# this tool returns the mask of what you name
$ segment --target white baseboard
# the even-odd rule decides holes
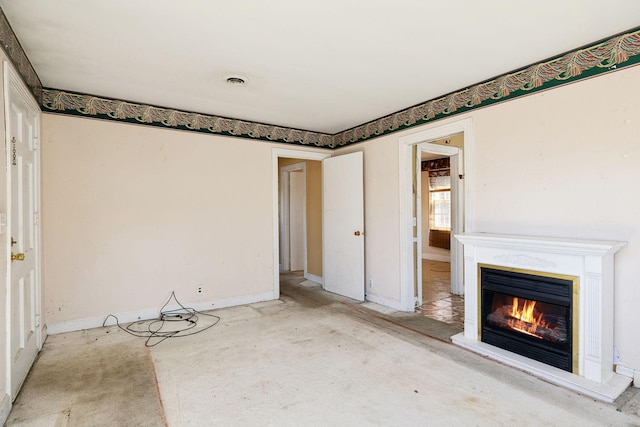
[[[373,302],[384,306],[392,308],[399,311],[403,311],[401,302],[397,300],[392,299],[371,293],[367,293],[365,297],[366,301]]]
[[[630,368],[617,364],[619,365],[615,365],[615,372],[619,374],[630,378],[634,378],[634,370]]]
[[[633,379],[633,386],[640,389],[640,371],[629,368],[619,364],[615,366],[615,372],[626,377]]]
[[[323,277],[308,273],[307,273],[304,275],[305,279],[312,281],[321,285],[323,285],[324,284]]]
[[[12,407],[11,400],[9,395],[5,393],[2,399],[2,402],[0,406],[0,425],[5,425],[6,420],[7,420]]]
[[[236,297],[225,298],[207,302],[201,302],[183,303],[184,307],[192,308],[198,311],[206,311],[272,300],[275,299],[273,291],[264,293],[248,295]],[[55,322],[47,324],[47,333],[52,335],[100,327],[102,327],[108,314],[105,315],[59,322]],[[128,323],[140,320],[148,320],[158,318],[161,306],[155,308],[143,309],[135,311],[115,313],[111,313],[118,318],[119,323]],[[115,324],[115,319],[109,318],[105,325],[111,325]],[[167,309],[174,309],[178,306],[167,306]]]
[[[39,351],[43,349],[42,348],[48,336],[48,328],[46,324],[42,326],[40,334],[41,341],[40,342],[40,348],[38,348]]]

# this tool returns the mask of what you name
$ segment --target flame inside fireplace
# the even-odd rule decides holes
[[[536,301],[527,300],[525,299],[521,308],[520,306],[518,298],[514,297],[511,308],[510,317],[507,322],[507,326],[513,329],[540,339],[545,338],[537,333],[540,328],[545,329],[550,329],[550,325],[543,321],[543,313],[538,313],[535,311]]]
[[[492,324],[503,328],[508,329],[534,337],[538,339],[554,342],[565,342],[567,339],[567,334],[566,319],[553,313],[546,313],[542,310],[539,310],[540,305],[535,301],[522,298],[513,297],[499,305],[488,315],[487,320]]]

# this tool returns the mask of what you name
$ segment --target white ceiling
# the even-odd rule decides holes
[[[411,106],[615,34],[640,25],[640,0],[539,0],[532,2],[513,0],[269,0],[55,0],[0,0],[0,4],[45,87],[79,92],[202,113],[329,133],[335,133]],[[226,75],[239,74],[249,79],[249,84],[240,88],[223,82]]]

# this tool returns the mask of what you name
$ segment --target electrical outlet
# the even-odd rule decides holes
[[[196,291],[197,294],[202,294],[203,292],[203,286],[197,286]]]

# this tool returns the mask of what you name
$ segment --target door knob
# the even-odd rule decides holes
[[[11,261],[24,261],[25,257],[25,254],[23,253],[13,254],[12,252],[11,257]]]
[[[364,232],[361,233],[360,231],[355,231],[354,234],[356,236],[360,236],[362,234],[363,236]]]

